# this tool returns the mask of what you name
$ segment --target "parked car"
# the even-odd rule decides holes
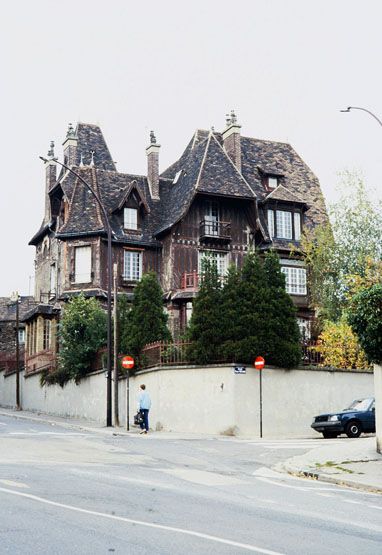
[[[375,398],[362,398],[353,401],[350,406],[342,411],[315,416],[311,427],[318,432],[323,434],[324,438],[335,438],[344,432],[350,438],[359,437],[361,433],[375,432]]]

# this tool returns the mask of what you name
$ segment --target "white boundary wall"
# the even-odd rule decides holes
[[[240,435],[259,437],[259,372],[247,366],[246,374],[235,374],[233,366],[221,365],[212,365],[204,368],[194,366],[154,369],[141,372],[130,378],[130,423],[136,410],[136,402],[140,384],[145,383],[152,399],[152,409],[150,413],[150,425],[153,430],[214,434]],[[289,370],[269,368],[263,370],[263,437],[318,436],[310,427],[313,416],[323,412],[344,409],[354,398],[374,395],[373,373],[364,371],[331,371],[323,369],[295,369]],[[71,382],[63,388],[56,385],[40,387],[40,375],[33,375],[26,378],[20,375],[22,409],[73,418],[83,418],[104,424],[106,412],[106,380],[104,371],[85,377],[78,386]],[[0,406],[12,408],[15,404],[15,374],[6,376],[0,371]],[[121,426],[126,422],[126,379],[121,379],[119,391],[119,409]]]

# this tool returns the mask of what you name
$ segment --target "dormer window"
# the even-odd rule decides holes
[[[301,239],[301,212],[298,210],[281,210],[267,209],[267,219],[270,238],[288,239],[298,241]]]
[[[124,229],[133,230],[137,230],[138,228],[138,210],[134,208],[126,208],[125,206],[124,211]]]
[[[267,181],[268,188],[273,190],[273,189],[277,188],[278,184],[278,178],[274,176],[268,176],[268,183]]]

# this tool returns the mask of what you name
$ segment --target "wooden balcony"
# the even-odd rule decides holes
[[[231,222],[216,221],[206,220],[201,220],[200,225],[199,232],[201,241],[227,242],[231,241]]]
[[[181,280],[181,290],[188,291],[195,291],[198,289],[199,283],[199,277],[198,272],[194,271],[194,272],[187,273],[183,273]]]

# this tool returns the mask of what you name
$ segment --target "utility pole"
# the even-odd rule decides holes
[[[118,390],[118,335],[118,313],[117,308],[118,294],[117,290],[118,284],[118,264],[114,262],[113,269],[113,275],[114,297],[114,353],[113,362],[114,384],[114,426],[119,427],[119,413]]]
[[[16,410],[21,410],[20,393],[20,374],[19,376],[20,368],[20,357],[19,334],[19,303],[20,299],[19,295],[17,291],[14,291],[11,296],[11,302],[16,304],[16,330],[15,334],[16,344]]]

